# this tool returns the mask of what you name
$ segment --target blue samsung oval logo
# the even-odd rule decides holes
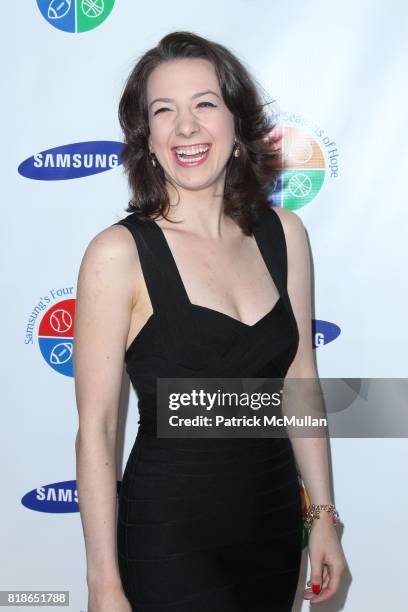
[[[320,320],[314,320],[312,323],[313,348],[317,348],[333,341],[340,335],[341,331],[340,327],[335,324],[328,321]]]
[[[61,513],[78,512],[78,498],[75,479],[70,481],[64,481],[41,486],[25,494],[21,500],[22,505],[30,509],[42,512],[53,513]]]
[[[23,496],[21,500],[22,505],[29,509],[41,512],[52,513],[66,513],[79,512],[77,485],[76,480],[70,480],[44,485],[30,491]],[[121,486],[121,481],[117,481],[117,494],[119,494]]]
[[[122,162],[123,143],[114,141],[89,141],[64,145],[37,153],[21,163],[18,168],[19,174],[27,178],[46,181],[75,179],[107,171],[119,166]]]

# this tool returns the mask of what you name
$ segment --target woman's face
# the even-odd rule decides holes
[[[164,63],[153,70],[147,81],[147,98],[150,130],[149,145],[150,151],[155,154],[165,173],[168,180],[182,188],[194,190],[204,189],[224,179],[225,166],[233,151],[235,138],[234,121],[233,116],[224,103],[215,71],[213,65],[206,59],[175,59]]]

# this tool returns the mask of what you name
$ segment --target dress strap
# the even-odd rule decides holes
[[[255,226],[253,232],[257,240],[259,246],[270,273],[276,284],[280,294],[286,301],[287,297],[287,246],[283,226],[278,214],[271,205],[262,215],[257,226]]]
[[[188,332],[189,318],[184,294],[180,287],[180,280],[174,269],[174,264],[158,227],[155,223],[149,220],[141,220],[135,212],[111,225],[123,225],[129,229],[135,241],[144,278],[154,314],[160,327],[161,336],[166,346],[174,345],[174,341],[180,339],[180,335]]]
[[[160,259],[165,269],[167,278],[171,279],[171,284],[172,290],[179,303],[183,305],[186,309],[191,308],[191,304],[184,284],[182,279],[176,262],[168,242],[162,229],[155,221],[149,220],[148,222],[151,233],[155,235],[155,242],[157,246],[157,251],[160,255]]]

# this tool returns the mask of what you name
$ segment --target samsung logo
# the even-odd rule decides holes
[[[44,485],[30,491],[23,496],[21,500],[22,505],[29,509],[42,512],[51,513],[66,513],[79,512],[78,497],[76,480],[70,480]],[[121,481],[117,481],[117,494],[119,493],[121,485]]]
[[[340,327],[335,324],[328,321],[320,320],[314,320],[312,325],[313,335],[313,348],[316,348],[322,346],[331,342],[337,338],[340,335],[341,331]]]
[[[74,143],[39,152],[30,157],[21,163],[18,168],[19,174],[27,178],[38,180],[65,180],[79,178],[107,171],[117,167],[122,163],[122,157],[123,144],[115,141],[90,141],[88,142]]]
[[[41,486],[25,494],[21,500],[22,505],[30,509],[50,513],[65,513],[78,511],[78,498],[75,479]]]

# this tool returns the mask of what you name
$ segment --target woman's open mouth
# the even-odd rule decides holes
[[[207,143],[201,144],[177,147],[173,149],[173,150],[177,164],[183,167],[194,167],[203,164],[208,158],[211,145]]]

